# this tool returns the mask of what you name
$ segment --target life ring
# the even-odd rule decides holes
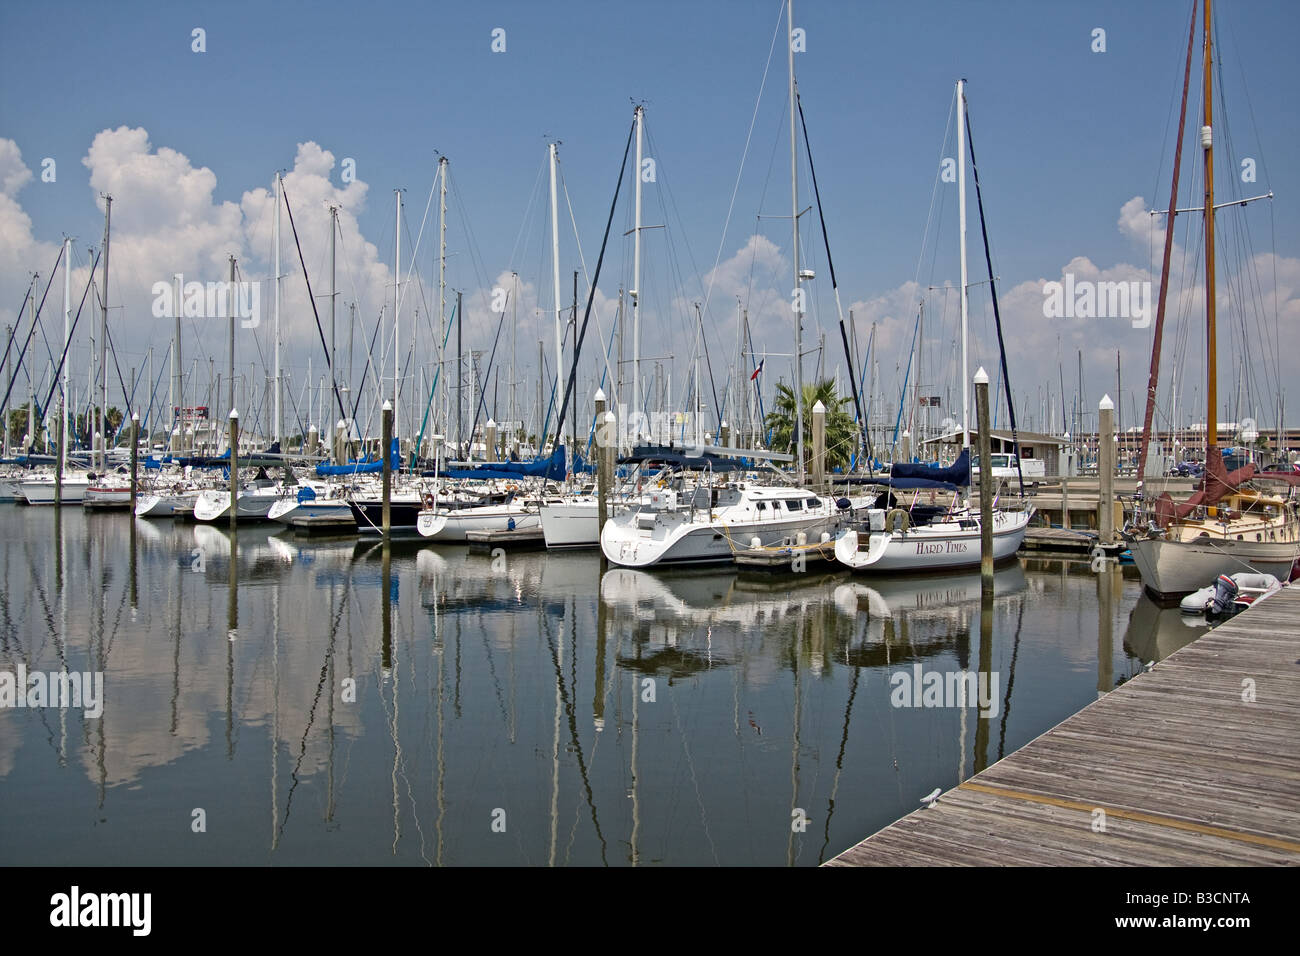
[[[429,493],[425,493],[422,499],[424,510],[429,511],[433,511],[435,507],[435,499],[433,494]]]
[[[909,512],[901,508],[894,508],[887,513],[885,523],[886,531],[892,532],[896,530],[906,533],[910,527],[910,516]]]

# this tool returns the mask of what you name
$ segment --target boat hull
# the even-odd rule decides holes
[[[19,488],[29,505],[53,505],[55,501],[55,482],[51,480],[24,481]],[[89,487],[89,480],[72,478],[62,481],[61,500],[62,505],[82,505],[86,491]]]
[[[734,562],[734,549],[752,547],[754,538],[759,539],[760,548],[799,543],[798,536],[802,533],[807,541],[817,541],[824,532],[832,537],[841,530],[846,519],[833,514],[735,524],[716,522],[691,521],[679,513],[662,513],[650,527],[637,527],[637,521],[654,512],[632,511],[607,522],[601,538],[601,548],[606,558],[616,565],[633,568],[672,564],[705,564]]]
[[[977,568],[981,561],[981,532],[976,518],[965,529],[955,522],[942,522],[902,531],[865,533],[848,530],[836,540],[835,552],[837,560],[854,571],[882,573],[912,573]],[[1032,512],[998,512],[994,512],[993,555],[995,563],[1007,560],[1014,556],[1021,546]]]
[[[1273,575],[1282,581],[1287,581],[1300,550],[1299,543],[1270,541],[1259,542],[1230,539],[1213,539],[1184,541],[1150,538],[1134,541],[1130,549],[1141,574],[1144,586],[1155,597],[1162,600],[1180,598],[1214,582],[1220,574],[1232,574],[1246,570]]]
[[[513,530],[526,530],[539,527],[540,521],[538,512],[521,506],[487,506],[443,512],[424,511],[419,514],[417,521],[417,529],[422,536],[433,541],[466,543],[469,531],[500,531],[509,530],[513,521]]]

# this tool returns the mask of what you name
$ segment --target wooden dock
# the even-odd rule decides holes
[[[501,548],[509,550],[537,550],[546,548],[543,530],[540,525],[534,528],[507,530],[474,530],[465,532],[468,545],[471,549],[488,549]]]
[[[1049,527],[1029,527],[1026,531],[1021,550],[1077,554],[1091,554],[1099,544],[1098,532]],[[1117,541],[1117,543],[1103,548],[1103,552],[1108,556],[1113,556],[1127,549],[1127,544]]]
[[[1151,866],[1300,865],[1300,601],[1300,586],[1287,588],[1209,632],[989,768],[941,795],[934,807],[915,811],[829,861],[827,866],[1044,865],[1124,865]]]
[[[296,535],[353,535],[357,533],[357,526],[355,518],[350,512],[341,514],[302,515],[290,518],[289,525]]]

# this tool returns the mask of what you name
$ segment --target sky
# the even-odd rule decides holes
[[[576,269],[584,305],[637,103],[645,104],[645,155],[642,231],[641,355],[661,358],[675,408],[683,408],[702,315],[705,420],[736,410],[727,383],[749,379],[751,359],[738,369],[737,309],[747,309],[755,352],[766,355],[764,396],[793,373],[792,254],[786,35],[782,0],[731,2],[235,3],[57,3],[0,6],[0,326],[14,325],[34,272],[47,282],[64,235],[75,236],[71,294],[78,300],[103,229],[103,193],[113,195],[108,328],[123,377],[147,366],[150,345],[161,377],[173,321],[156,310],[156,282],[224,280],[233,254],[242,279],[262,282],[258,326],[236,329],[236,376],[252,380],[257,415],[272,348],[274,174],[281,169],[308,274],[328,336],[329,205],[340,207],[337,252],[339,362],[351,329],[354,385],[382,312],[373,358],[391,380],[395,188],[403,189],[402,357],[415,341],[399,417],[420,416],[437,350],[437,157],[448,157],[447,286],[465,293],[464,349],[497,353],[486,411],[506,419],[513,351],[518,417],[532,416],[540,339],[549,376],[555,368],[546,144],[559,141],[561,303],[567,314]],[[1119,389],[1122,426],[1139,415],[1153,331],[1128,315],[1046,316],[1051,283],[1148,282],[1158,289],[1164,222],[1147,211],[1167,206],[1191,2],[795,2],[796,70],[843,314],[856,324],[858,372],[874,383],[877,416],[895,417],[903,381],[943,400],[930,422],[961,418],[957,186],[942,176],[955,157],[954,82],[964,77],[1020,427],[1061,430],[1082,378],[1084,409]],[[1291,71],[1300,7],[1287,1],[1216,4],[1215,197],[1221,201],[1277,192],[1275,198],[1218,213],[1219,417],[1275,422],[1277,395],[1300,360],[1300,227],[1289,186],[1300,151]],[[1204,416],[1204,308],[1201,215],[1177,217],[1161,387],[1162,412],[1195,421]],[[282,219],[281,329],[288,423],[336,419],[320,382],[326,360],[287,218]],[[807,287],[804,378],[848,374],[803,139],[798,162],[801,264],[817,274]],[[632,287],[632,170],[622,184],[580,367],[579,404],[599,386],[620,290]],[[971,368],[998,362],[974,181],[967,179]],[[1199,18],[1179,208],[1202,204]],[[225,376],[228,319],[195,315],[182,320],[183,354]],[[33,345],[41,390],[63,337],[61,269]],[[95,323],[83,315],[70,353],[73,381],[86,382]],[[194,371],[186,404],[207,400],[209,369]],[[510,294],[499,338],[493,290]],[[922,301],[927,315],[918,351],[913,330]]]

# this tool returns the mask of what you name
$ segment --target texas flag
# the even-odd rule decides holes
[[[751,382],[755,380],[759,375],[763,369],[765,359],[761,360],[757,367],[751,375]]]

